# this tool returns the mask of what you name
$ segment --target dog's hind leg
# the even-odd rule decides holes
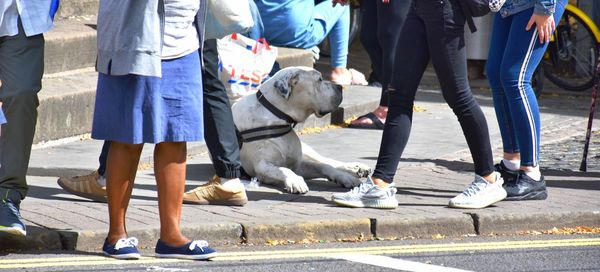
[[[288,168],[276,166],[270,163],[265,161],[260,161],[255,167],[255,174],[259,181],[264,183],[271,184],[283,184],[286,191],[290,193],[299,193],[303,194],[308,192],[309,189],[303,177],[298,175]]]
[[[327,164],[322,164],[317,162],[307,161],[303,161],[297,171],[300,175],[306,179],[321,178],[326,178],[346,188],[351,188],[357,186],[362,182],[358,178],[351,173],[339,170]]]
[[[312,148],[307,143],[301,142],[303,161],[315,162],[316,163],[328,165],[334,168],[351,174],[358,178],[367,177],[372,171],[370,167],[362,163],[356,162],[352,162],[348,163],[335,160],[321,155]]]

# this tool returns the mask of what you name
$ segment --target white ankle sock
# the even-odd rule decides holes
[[[241,183],[240,179],[239,178],[235,178],[231,179],[221,178],[220,181],[221,185],[225,187],[232,188],[234,188],[240,185]]]
[[[515,171],[519,170],[520,166],[520,160],[510,160],[502,159],[502,163],[510,170]]]
[[[540,181],[541,177],[541,172],[539,171],[525,171],[525,174],[536,181]]]

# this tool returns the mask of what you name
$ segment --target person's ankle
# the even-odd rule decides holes
[[[127,234],[108,234],[106,239],[110,245],[114,245],[121,239],[126,239],[128,238]]]
[[[540,181],[542,176],[540,171],[538,170],[540,169],[529,169],[529,171],[523,170],[523,171],[527,176],[536,181]]]
[[[192,241],[181,235],[161,235],[159,239],[165,244],[174,247],[179,247],[187,244]]]
[[[232,179],[224,178],[220,178],[220,182],[223,187],[232,188],[234,188],[240,185],[241,183],[240,179],[238,178],[230,178]]]
[[[494,184],[498,177],[496,176],[500,174],[496,172],[492,172],[492,173],[485,176],[482,176],[482,178],[486,180],[489,184]]]
[[[382,106],[378,106],[373,112],[378,118],[384,121],[386,119],[388,111],[388,107]]]
[[[380,188],[384,189],[389,187],[389,183],[388,183],[381,179],[377,178],[372,178],[373,183]]]

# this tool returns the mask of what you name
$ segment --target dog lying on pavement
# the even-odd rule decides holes
[[[242,146],[240,153],[242,166],[249,175],[257,177],[261,183],[282,185],[287,192],[294,193],[305,193],[310,191],[304,179],[326,178],[348,188],[354,187],[361,182],[359,178],[367,176],[371,172],[371,168],[361,163],[346,163],[331,159],[320,155],[308,145],[301,142],[293,127],[296,123],[305,121],[311,114],[321,117],[337,109],[342,100],[342,86],[323,80],[321,74],[312,68],[304,67],[290,67],[281,70],[268,80],[262,84],[256,95],[250,95],[243,98],[232,106],[234,122],[241,137]]]

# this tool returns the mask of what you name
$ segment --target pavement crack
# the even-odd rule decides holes
[[[480,224],[479,215],[476,213],[465,213],[470,216],[471,216],[472,219],[475,232],[478,235],[480,235]]]
[[[377,219],[375,218],[369,218],[370,222],[370,230],[371,234],[373,237],[377,237]]]

